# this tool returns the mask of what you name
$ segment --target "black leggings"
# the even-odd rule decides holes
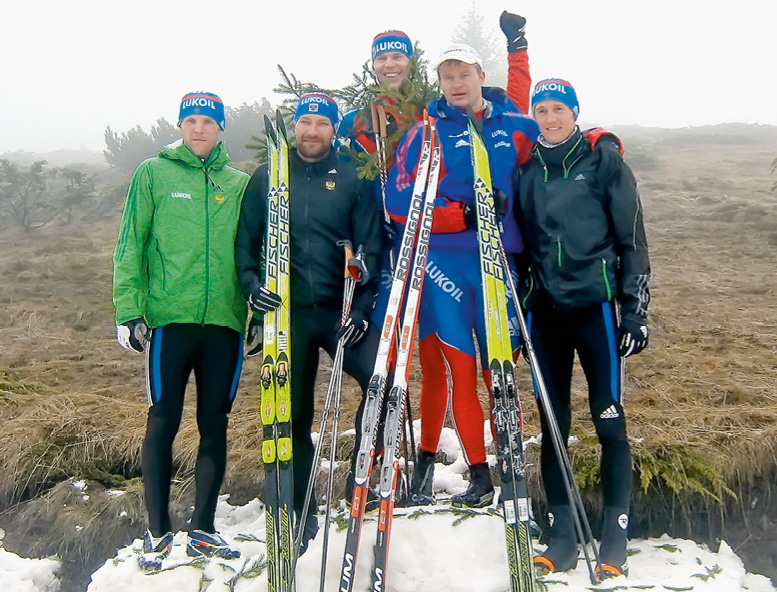
[[[549,397],[565,444],[569,435],[571,419],[571,382],[575,351],[578,356],[587,381],[590,412],[602,451],[600,467],[604,505],[609,507],[628,508],[632,486],[632,470],[630,446],[627,438],[622,396],[623,359],[618,356],[616,339],[617,321],[613,303],[605,303],[567,313],[529,314],[529,330]],[[562,473],[547,425],[545,415],[540,405],[542,427],[541,464],[544,487],[548,503],[552,505],[568,504]]]
[[[220,488],[225,474],[227,451],[226,434],[228,417],[236,392],[242,363],[243,335],[231,329],[214,325],[182,324],[170,324],[153,330],[150,344],[146,351],[147,391],[149,409],[146,434],[142,449],[141,460],[149,527],[155,537],[172,530],[169,510],[170,484],[172,476],[173,441],[179,428],[183,410],[185,390],[192,371],[195,377],[197,396],[197,423],[200,439],[195,470],[195,502],[190,528],[215,533],[214,516]]]
[[[315,386],[320,349],[324,349],[333,358],[335,354],[337,345],[336,336],[342,312],[334,308],[322,308],[294,307],[291,312],[291,378],[292,400],[292,435],[294,478],[294,508],[297,513],[301,512],[312,466],[314,450],[311,434],[316,399]],[[371,323],[367,333],[354,347],[344,349],[343,370],[358,382],[364,395],[372,374],[380,336],[376,327]],[[358,451],[360,432],[358,425],[364,406],[363,396],[356,416],[357,432],[356,450]],[[323,404],[323,393],[319,402]]]

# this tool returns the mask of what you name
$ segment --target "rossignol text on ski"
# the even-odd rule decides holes
[[[416,176],[411,204],[396,263],[393,272],[391,288],[372,377],[368,387],[365,407],[360,427],[362,435],[361,444],[357,454],[354,473],[354,485],[342,567],[338,591],[349,592],[353,590],[356,563],[372,467],[376,452],[376,444],[381,413],[386,393],[387,379],[398,319],[404,298],[405,289],[425,202],[429,194],[426,190],[430,173],[433,148],[433,140],[429,125],[429,119],[424,112],[423,143]]]
[[[441,153],[434,121],[430,119],[424,123],[428,126],[432,147],[431,165],[426,183],[420,226],[407,293],[394,372],[394,382],[386,401],[387,408],[384,433],[384,457],[380,475],[380,505],[372,575],[372,592],[384,592],[386,586],[389,546],[399,468],[399,454],[404,422],[413,347],[421,298],[432,226],[434,206],[440,173]]]

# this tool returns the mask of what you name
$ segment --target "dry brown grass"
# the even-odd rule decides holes
[[[777,508],[767,484],[775,480],[777,461],[777,195],[771,192],[771,162],[777,152],[777,133],[748,142],[727,142],[708,137],[665,142],[661,136],[624,135],[628,151],[630,141],[657,166],[637,172],[641,185],[653,270],[650,349],[629,361],[626,405],[637,470],[648,492],[635,495],[636,522],[642,529],[665,528],[673,518],[689,527],[701,517],[718,536],[721,512],[746,524],[744,529],[725,535],[750,539],[741,552],[773,539]],[[0,327],[4,341],[0,353],[0,524],[9,531],[5,545],[28,554],[53,552],[58,536],[76,523],[119,546],[141,531],[142,519],[138,461],[146,414],[142,357],[126,353],[115,344],[111,297],[111,259],[119,212],[112,220],[88,225],[59,226],[29,235],[8,230],[0,234]],[[258,361],[248,360],[230,424],[229,468],[224,487],[238,503],[259,495],[263,477],[259,450]],[[197,437],[192,408],[188,405],[176,445],[175,513],[182,526],[190,496]],[[583,484],[595,484],[598,458],[584,394],[581,372],[576,373],[574,433],[582,440],[572,451]],[[68,478],[87,478],[93,491],[120,485],[129,492],[120,498],[93,494],[88,501],[64,500],[74,494]],[[522,365],[518,383],[523,395],[527,435],[536,435],[539,425],[528,374]],[[350,379],[345,382],[341,427],[351,427],[359,391]],[[90,552],[78,539],[61,535],[60,551],[85,558]],[[323,362],[318,384],[322,402],[329,376]],[[342,440],[338,459],[347,460],[353,441]],[[417,368],[411,386],[417,418]],[[50,509],[68,503],[67,518]],[[345,468],[340,468],[336,493],[341,492]],[[587,502],[595,509],[597,496],[586,491]],[[765,522],[751,519],[755,511],[770,518]],[[532,472],[533,491],[537,492],[537,474]],[[762,571],[777,567],[763,562]],[[708,493],[723,501],[720,507]],[[46,538],[46,529],[58,535]],[[127,518],[115,520],[125,510]]]

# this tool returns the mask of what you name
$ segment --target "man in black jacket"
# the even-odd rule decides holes
[[[310,93],[300,98],[295,114],[296,148],[290,149],[290,210],[291,375],[294,479],[294,509],[300,519],[314,454],[311,432],[314,413],[314,389],[321,347],[333,358],[339,336],[343,334],[345,347],[343,369],[359,383],[364,394],[371,376],[380,332],[369,321],[379,283],[382,239],[380,214],[369,183],[357,178],[355,167],[338,159],[332,147],[339,116],[335,100],[321,93]],[[242,293],[254,311],[261,313],[277,308],[281,299],[265,287],[261,265],[262,245],[266,231],[268,177],[265,165],[253,174],[244,195],[236,243],[236,260]],[[365,264],[371,279],[356,287],[350,316],[341,328],[345,261],[343,248],[339,243],[345,240],[363,249]],[[315,535],[317,524],[314,499],[306,521],[303,547]],[[261,335],[261,328],[252,323],[247,350],[258,353],[259,345],[251,342],[251,337]],[[361,415],[363,402],[356,419]]]
[[[582,132],[577,124],[579,106],[574,87],[564,79],[548,79],[537,83],[532,98],[532,113],[541,131],[531,160],[519,170],[517,215],[531,265],[522,300],[528,312],[529,331],[561,435],[561,444],[567,443],[571,421],[571,381],[576,353],[588,384],[589,407],[602,452],[600,469],[604,511],[599,555],[601,562],[600,578],[627,574],[627,535],[633,475],[623,404],[623,374],[626,357],[640,353],[647,345],[650,265],[641,204],[635,177],[621,155],[618,144],[611,141],[596,142],[600,132]],[[540,572],[566,571],[576,566],[578,555],[573,512],[565,491],[561,467],[553,447],[543,409],[541,467],[549,514],[548,548],[534,560]]]

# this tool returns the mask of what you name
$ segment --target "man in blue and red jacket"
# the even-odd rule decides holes
[[[397,30],[390,30],[378,34],[374,37],[371,49],[373,72],[378,83],[387,93],[374,97],[385,108],[388,141],[386,148],[386,171],[393,165],[395,149],[403,131],[420,121],[424,109],[431,98],[422,91],[423,82],[417,71],[418,65],[413,63],[414,47],[407,33]],[[530,102],[531,78],[529,68],[528,43],[525,35],[526,19],[522,16],[504,11],[500,16],[499,23],[507,41],[508,63],[507,94],[522,113],[528,113]],[[369,109],[353,109],[344,115],[337,132],[343,143],[357,153],[374,154],[378,151],[375,134]],[[372,317],[374,323],[381,327],[385,314],[393,271],[389,264],[389,250],[399,248],[400,235],[387,228],[381,277],[381,288]],[[373,185],[376,197],[383,207],[383,194],[380,179],[376,178]],[[350,155],[344,151],[345,158],[350,160]]]
[[[473,331],[476,336],[481,356],[485,356],[485,330],[478,246],[475,224],[473,177],[468,130],[468,110],[472,110],[481,123],[489,157],[493,185],[503,211],[513,211],[513,170],[530,159],[530,151],[539,133],[536,122],[522,113],[501,89],[484,87],[483,61],[474,49],[464,44],[455,44],[442,53],[436,65],[443,96],[430,103],[429,114],[435,119],[442,153],[441,167],[421,314],[424,318],[419,323],[420,357],[424,360],[421,397],[422,431],[419,460],[411,490],[409,503],[418,505],[434,503],[432,480],[435,453],[449,400],[454,421],[471,474],[470,485],[464,493],[453,496],[451,502],[456,506],[481,507],[491,504],[494,492],[487,464],[483,433],[484,416],[477,394],[477,369]],[[422,144],[423,124],[416,124],[405,136],[398,146],[395,165],[390,172],[387,187],[387,207],[394,220],[402,225],[406,219]],[[504,216],[504,245],[509,257],[523,252],[523,243],[517,223],[512,215]],[[518,347],[519,335],[515,310],[511,303],[511,333],[514,349]],[[489,385],[487,365],[483,359],[485,382]]]

